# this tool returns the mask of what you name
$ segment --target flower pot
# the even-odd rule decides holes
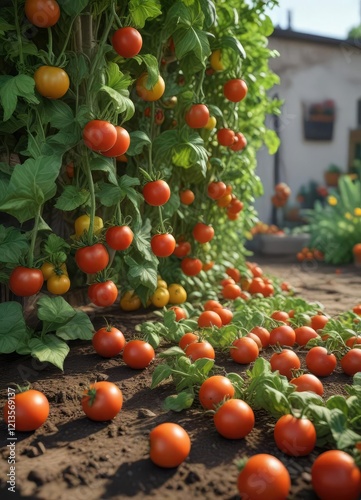
[[[325,172],[324,175],[325,182],[327,186],[333,187],[337,187],[338,185],[339,178],[341,174],[338,172]]]

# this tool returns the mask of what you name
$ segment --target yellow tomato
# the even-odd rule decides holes
[[[166,288],[167,290],[168,286],[165,280],[161,279],[158,279],[157,282],[157,288]]]
[[[165,288],[160,287],[155,290],[155,291],[151,298],[152,304],[156,306],[157,307],[163,307],[168,304],[170,295],[168,290]]]
[[[69,277],[65,274],[58,275],[54,274],[54,275],[50,276],[47,282],[47,290],[51,293],[57,295],[62,295],[68,291],[70,287],[70,282]]]
[[[161,98],[165,90],[165,83],[163,78],[159,75],[158,80],[153,87],[149,89],[146,87],[148,78],[148,73],[144,73],[136,80],[136,91],[139,97],[146,101],[151,101],[149,102],[155,101]]]
[[[187,293],[185,289],[179,284],[173,283],[175,284],[171,284],[168,288],[169,294],[169,302],[173,304],[180,304],[184,303],[187,299]]]
[[[86,231],[88,231],[90,226],[90,217],[85,214],[80,216],[76,219],[74,223],[75,231],[76,236],[79,237]],[[94,233],[96,234],[100,233],[104,225],[103,222],[102,218],[95,216],[94,219]]]
[[[133,311],[139,309],[141,306],[141,301],[139,297],[135,294],[134,290],[130,290],[126,292],[125,292],[120,301],[120,308],[126,311]]]
[[[57,271],[58,270],[62,271],[61,275],[62,274],[68,275],[67,274],[67,268],[65,263],[62,264],[58,267],[53,264],[49,262],[45,261],[41,267],[41,270],[45,281],[49,279],[49,278],[58,274]]]
[[[207,123],[204,127],[204,128],[208,130],[212,130],[216,127],[217,121],[215,117],[211,116],[210,116]]]
[[[220,49],[216,49],[218,50],[213,51],[210,57],[210,64],[213,70],[218,71],[223,71],[225,68],[222,62],[222,55]]]

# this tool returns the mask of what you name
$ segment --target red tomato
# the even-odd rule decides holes
[[[315,375],[311,374],[303,374],[299,376],[290,380],[290,383],[296,386],[296,392],[310,391],[322,396],[324,392],[323,384]]]
[[[317,376],[327,376],[331,374],[335,369],[337,364],[337,360],[334,354],[328,352],[326,348],[319,346],[317,346],[310,349],[306,356],[305,361],[307,367],[311,373]]]
[[[189,189],[187,189],[180,192],[180,200],[182,204],[187,205],[187,206],[192,204],[195,198],[194,192]]]
[[[251,332],[248,332],[246,335],[246,337],[251,338],[257,345],[259,350],[261,350],[263,346],[262,345],[261,339],[258,336]]]
[[[140,340],[132,340],[127,342],[123,350],[123,359],[126,364],[130,367],[134,369],[144,369],[152,362],[155,357],[155,353],[153,348],[148,342]]]
[[[223,89],[225,97],[229,100],[233,102],[239,102],[244,99],[247,94],[248,90],[247,84],[243,80],[239,79],[231,79],[225,83]]]
[[[214,236],[214,231],[213,227],[200,222],[198,222],[194,227],[192,233],[195,240],[203,244],[208,242],[212,240]]]
[[[253,333],[258,337],[260,338],[262,345],[264,348],[268,347],[270,338],[270,332],[265,328],[264,327],[256,326],[250,331]]]
[[[104,245],[100,243],[96,243],[95,245],[78,248],[75,254],[75,259],[78,266],[83,272],[90,274],[94,274],[106,268],[109,262],[109,255]]]
[[[237,298],[241,296],[242,292],[242,290],[240,286],[236,284],[228,283],[230,284],[225,285],[222,290],[222,294],[225,299],[235,300]]]
[[[113,35],[112,40],[112,45],[115,51],[121,56],[125,58],[131,58],[136,56],[140,51],[142,47],[142,37],[138,30],[132,27],[129,26],[118,29]]]
[[[159,179],[159,180],[149,182],[144,186],[143,191],[143,195],[145,200],[149,205],[154,206],[161,206],[165,204],[169,200],[171,192],[168,184],[163,180]]]
[[[230,278],[226,278],[222,279],[220,283],[222,287],[224,287],[230,284],[233,285],[235,285],[235,280],[233,278],[229,277]]]
[[[208,196],[214,200],[217,200],[224,196],[226,191],[226,186],[224,182],[219,181],[217,182],[212,182],[208,185],[207,192]]]
[[[19,267],[14,268],[10,275],[9,280],[9,288],[15,295],[23,297],[30,296],[35,294],[39,292],[44,282],[43,272],[39,269],[17,266]]]
[[[353,500],[359,500],[361,495],[361,473],[353,458],[348,454],[340,450],[330,450],[320,454],[315,460],[311,468],[312,484],[313,488],[320,500],[338,500],[342,499]]]
[[[116,286],[113,281],[109,280],[104,282],[95,283],[89,286],[88,295],[92,303],[100,307],[104,307],[111,306],[116,300],[118,296],[118,290]]]
[[[286,468],[279,459],[269,454],[257,454],[249,458],[245,466],[238,475],[237,484],[239,493],[242,499],[257,500],[285,500],[289,496],[291,485],[291,481],[290,476]]]
[[[165,233],[163,234],[158,234],[154,235],[151,239],[151,247],[154,254],[158,257],[167,257],[171,255],[174,251],[176,244],[175,238],[169,233]]]
[[[95,350],[99,355],[106,358],[110,358],[118,355],[123,349],[126,341],[122,332],[116,328],[111,326],[107,326],[99,329],[94,335],[92,339],[92,343]]]
[[[104,152],[109,150],[115,145],[117,138],[117,132],[115,127],[110,122],[102,120],[90,120],[85,126],[82,134],[85,145],[89,148],[95,151],[100,152]]]
[[[223,307],[221,303],[215,300],[211,299],[205,302],[204,307],[203,305],[204,310],[211,310],[216,311],[216,309],[222,309]]]
[[[129,226],[124,225],[122,226],[114,226],[109,228],[106,232],[106,241],[110,248],[117,250],[126,250],[131,244],[135,235]]]
[[[130,145],[130,137],[128,132],[123,127],[119,126],[115,126],[117,136],[115,144],[107,151],[101,151],[101,155],[108,157],[117,157],[125,153],[128,149]]]
[[[189,333],[184,334],[181,338],[178,345],[184,350],[188,347],[187,346],[191,344],[199,341],[199,336],[191,332],[187,332]]]
[[[235,139],[235,132],[230,129],[224,128],[217,130],[217,139],[219,144],[223,146],[230,146],[234,143]]]
[[[235,134],[235,138],[234,145],[233,143],[230,147],[231,150],[236,151],[242,151],[247,145],[247,141],[245,137],[242,133],[238,132]]]
[[[188,126],[195,129],[202,128],[206,126],[210,116],[208,108],[203,104],[195,104],[190,107],[185,116],[185,120]]]
[[[224,438],[231,439],[241,439],[248,435],[252,430],[254,426],[255,420],[254,414],[252,409],[245,401],[238,399],[230,399],[224,402],[216,412],[213,418],[216,429]]]
[[[285,322],[283,323],[288,323],[289,317],[288,313],[284,311],[275,311],[271,314],[271,318],[276,319],[274,320]]]
[[[175,318],[176,321],[180,321],[182,319],[187,319],[187,312],[182,308],[178,306],[172,306],[168,309],[174,311],[176,317]]]
[[[214,375],[205,380],[200,387],[198,396],[201,406],[205,409],[209,410],[213,409],[226,398],[229,399],[234,397],[235,390],[231,382],[227,377],[220,375]]]
[[[165,422],[152,429],[150,433],[150,458],[152,462],[160,467],[171,468],[179,466],[189,455],[191,447],[191,442],[188,433],[178,424]]]
[[[289,379],[293,379],[292,370],[296,370],[300,368],[301,364],[300,360],[296,353],[288,349],[283,349],[280,353],[276,352],[272,355],[270,359],[270,363],[272,371],[278,370],[280,374],[285,376]]]
[[[186,257],[182,260],[181,264],[181,268],[184,274],[188,276],[194,276],[200,273],[202,269],[202,263],[199,259],[195,258]]]
[[[270,345],[276,345],[278,342],[282,346],[286,345],[292,347],[294,344],[296,339],[296,335],[294,331],[290,326],[286,325],[282,325],[275,328],[270,332]]]
[[[252,362],[257,358],[259,354],[259,350],[258,346],[255,341],[248,337],[242,337],[233,341],[232,346],[230,349],[230,355],[233,360],[238,363],[243,364],[248,364]]]
[[[233,267],[228,267],[226,270],[226,274],[232,278],[235,282],[240,282],[241,278],[241,274],[239,270]]]
[[[342,357],[340,362],[343,372],[350,376],[354,376],[357,372],[361,372],[361,349],[356,348],[349,351]]]
[[[220,317],[222,322],[222,326],[224,326],[228,324],[232,321],[233,317],[233,314],[231,310],[224,308],[220,308],[215,310],[215,311]]]
[[[189,242],[185,241],[181,242],[176,243],[176,245],[173,254],[174,255],[179,258],[182,258],[190,254],[191,250],[191,246]]]
[[[203,311],[199,316],[198,320],[198,324],[199,328],[215,327],[220,328],[222,325],[222,321],[219,315],[214,311]]]
[[[24,8],[25,14],[28,20],[35,26],[42,28],[46,28],[54,26],[58,21],[60,17],[60,9],[57,1],[53,0],[26,0]]]
[[[15,417],[15,430],[17,431],[26,432],[35,430],[45,423],[48,417],[50,409],[48,400],[42,392],[31,389],[20,393],[16,394],[14,399],[8,399],[4,405],[3,416],[6,423],[10,420],[13,424],[13,417]]]
[[[185,354],[193,361],[195,361],[200,358],[204,358],[215,359],[215,352],[211,344],[206,341],[201,341],[199,342],[192,343],[187,346],[185,350]]]
[[[228,205],[227,210],[227,214],[237,214],[242,211],[244,206],[243,202],[236,198],[233,198],[230,204]]]
[[[97,421],[104,421],[111,420],[118,414],[122,407],[123,403],[123,398],[121,390],[112,382],[105,381],[101,381],[90,385],[88,389],[84,393],[81,402],[84,413],[92,420]]]
[[[310,326],[316,331],[320,329],[323,329],[329,319],[328,317],[320,314],[318,314],[311,317],[311,324]]]
[[[289,414],[286,414],[279,418],[274,428],[274,438],[277,446],[280,450],[288,455],[296,457],[301,456],[305,456],[311,453],[315,447],[317,438],[315,426],[313,424],[308,418],[297,418]]]
[[[319,337],[319,336],[316,331],[312,328],[307,326],[302,326],[295,329],[296,339],[296,343],[300,345],[301,346],[305,346],[308,342],[311,339]]]
[[[352,348],[356,345],[361,344],[361,336],[354,336],[350,338],[345,342],[348,347]]]

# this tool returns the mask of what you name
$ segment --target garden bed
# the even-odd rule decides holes
[[[255,411],[256,423],[254,430],[243,440],[228,441],[219,436],[213,426],[212,419],[198,406],[180,413],[166,412],[161,408],[165,397],[174,392],[174,387],[165,383],[153,390],[149,389],[153,367],[142,371],[132,370],[124,364],[121,357],[107,360],[100,358],[94,351],[89,341],[73,341],[71,351],[65,362],[64,374],[51,365],[43,366],[33,360],[15,355],[1,356],[0,361],[3,368],[1,402],[3,407],[8,383],[30,380],[34,388],[44,391],[50,401],[51,411],[47,422],[34,433],[17,433],[16,456],[16,494],[12,498],[59,500],[68,498],[79,499],[137,498],[180,499],[187,495],[191,498],[238,499],[236,483],[237,473],[234,461],[244,456],[264,452],[273,454],[282,460],[290,472],[292,483],[291,499],[315,499],[310,482],[310,466],[320,450],[316,449],[310,456],[296,459],[287,457],[276,448],[273,439],[273,419],[263,411]],[[360,301],[361,271],[352,266],[337,269],[317,263],[299,264],[292,260],[286,265],[283,258],[266,261],[264,257],[261,261],[264,271],[292,281],[297,293],[309,300],[322,302],[329,314],[336,314],[350,308]],[[176,469],[160,469],[149,461],[148,435],[153,426],[165,421],[179,422],[190,434],[192,445],[190,457]],[[119,415],[110,423],[98,423],[88,420],[82,412],[79,399],[86,384],[97,379],[115,382],[123,391],[124,405]],[[151,312],[124,313],[114,306],[105,316],[123,331],[128,340],[135,335],[135,325],[153,316]],[[323,380],[327,396],[344,393],[343,386],[352,381],[337,368],[335,374]],[[248,367],[233,364],[227,355],[218,353],[216,363],[229,371],[243,373]],[[4,479],[8,471],[6,442],[2,441],[0,466],[1,490],[6,487]],[[103,324],[103,313],[89,312],[95,328]],[[5,436],[5,423],[0,423],[0,432]],[[267,350],[264,356],[269,357],[271,353]],[[300,358],[305,354],[299,351]]]

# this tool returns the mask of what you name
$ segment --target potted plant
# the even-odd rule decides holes
[[[342,172],[340,168],[336,165],[332,163],[324,173],[324,178],[327,186],[333,187],[337,187],[338,185],[339,178]]]

